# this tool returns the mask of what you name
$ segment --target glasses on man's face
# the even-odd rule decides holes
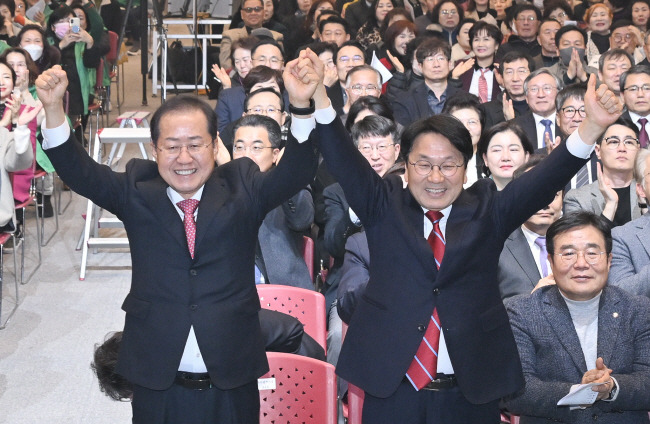
[[[208,147],[213,145],[213,143],[204,144],[192,143],[194,144],[182,145],[177,145],[165,146],[157,147],[158,150],[165,153],[169,158],[177,158],[185,148],[190,156],[195,156],[201,154],[204,148]]]
[[[273,149],[273,147],[271,146],[265,146],[258,144],[253,145],[251,146],[247,146],[242,143],[238,143],[233,146],[233,153],[243,153],[248,150],[249,151],[254,155],[258,155],[262,153],[265,149]]]
[[[514,76],[515,72],[518,76],[522,77],[526,77],[530,74],[530,70],[526,68],[521,68],[515,69],[517,70],[510,68],[512,69],[505,69],[503,73],[505,77],[506,76],[510,77]]]
[[[262,56],[257,58],[253,59],[253,62],[257,65],[263,65],[269,63],[276,65],[282,62],[282,60],[281,59],[274,56],[268,58],[264,56]]]
[[[595,249],[588,249],[584,251],[571,250],[567,250],[561,253],[556,253],[555,255],[560,257],[566,265],[573,265],[577,260],[579,256],[583,256],[584,259],[588,264],[593,265],[599,263],[603,254],[607,253],[603,251],[599,251]]]
[[[355,84],[350,87],[351,91],[355,94],[361,94],[362,92],[369,93],[375,93],[379,91],[381,89],[377,86],[372,84],[365,85],[365,86],[361,84]]]
[[[584,106],[577,109],[575,107],[569,106],[567,107],[561,108],[561,110],[566,117],[569,118],[573,118],[577,112],[578,113],[580,117],[585,118],[586,116],[586,112]]]
[[[451,177],[456,174],[458,169],[464,165],[451,162],[445,162],[439,165],[434,165],[429,162],[425,160],[419,160],[415,162],[409,162],[410,165],[413,166],[416,172],[417,173],[422,176],[427,176],[437,167],[442,175],[446,177]]]
[[[256,12],[254,13],[259,13],[263,11],[263,7],[258,6],[256,7],[250,7],[242,8],[241,10],[247,13],[251,13]]]
[[[610,150],[617,150],[621,144],[622,141],[623,145],[627,150],[636,150],[640,146],[638,138],[628,137],[624,138],[621,142],[620,138],[617,136],[611,136],[604,139],[606,147]]]
[[[523,17],[518,17],[516,20],[520,22],[533,22],[537,20],[536,16],[525,16]]]
[[[650,92],[650,84],[643,84],[645,85],[637,86],[639,85],[633,85],[625,88],[622,90],[628,92],[632,93],[636,93],[640,91],[646,93]]]
[[[546,94],[550,94],[554,92],[556,89],[556,87],[549,85],[545,85],[541,87],[539,86],[529,86],[527,91],[534,95],[538,94],[541,91]]]
[[[249,108],[246,112],[250,114],[264,115],[268,115],[276,113],[281,113],[281,109],[278,107],[270,106],[266,107],[260,106],[256,106]]]
[[[365,61],[364,60],[364,58],[362,56],[356,55],[351,57],[347,56],[342,56],[338,59],[340,63],[347,64],[351,59],[353,63],[357,63]]]
[[[451,10],[441,10],[441,12],[440,13],[445,16],[454,16],[458,14],[457,11],[458,10],[453,9]]]
[[[394,146],[394,143],[381,143],[383,144],[373,145],[367,144],[359,145],[358,148],[361,153],[366,156],[371,155],[375,149],[379,154],[383,154],[389,151],[389,147]]]
[[[438,63],[446,62],[448,59],[443,55],[438,55],[434,56],[429,56],[424,59],[424,62],[431,63],[437,62]]]
[[[628,33],[623,35],[622,34],[618,34],[613,37],[615,41],[620,43],[621,42],[624,40],[628,41],[631,40],[632,36],[632,34]]]

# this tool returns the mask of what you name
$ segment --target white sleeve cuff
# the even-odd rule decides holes
[[[567,138],[566,144],[568,151],[573,155],[579,158],[588,159],[595,148],[595,144],[586,144],[581,138],[578,131],[576,130]]]
[[[334,121],[338,117],[330,101],[329,107],[323,109],[319,109],[315,111],[314,116],[317,123],[322,124],[328,124]]]
[[[312,116],[305,118],[299,118],[292,116],[291,122],[291,126],[290,130],[295,139],[300,143],[304,142],[308,139],[311,132],[315,127],[316,122]]]
[[[70,127],[66,119],[60,126],[53,128],[47,128],[46,121],[44,120],[41,126],[41,130],[43,137],[42,147],[44,150],[60,146],[67,141],[70,135]]]
[[[603,399],[604,401],[611,402],[616,400],[620,390],[619,391],[620,388],[616,379],[612,376],[610,376],[614,383],[614,387],[612,391],[611,392],[611,398],[605,399]]]

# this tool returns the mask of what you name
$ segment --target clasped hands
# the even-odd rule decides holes
[[[607,368],[604,363],[603,358],[599,357],[596,361],[596,368],[587,371],[582,378],[581,384],[598,383],[602,383],[592,387],[592,391],[599,392],[596,400],[600,400],[608,398],[614,388],[614,382],[611,377],[612,369]]]

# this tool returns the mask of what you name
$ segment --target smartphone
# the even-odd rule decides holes
[[[79,33],[81,28],[80,27],[80,19],[77,17],[72,17],[74,18],[70,18],[70,22],[71,32],[75,33]]]

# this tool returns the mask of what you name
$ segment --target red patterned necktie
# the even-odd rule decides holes
[[[177,206],[183,211],[184,215],[183,221],[187,240],[188,249],[192,258],[194,258],[194,252],[196,232],[196,224],[194,218],[194,214],[199,204],[199,200],[193,199],[187,199],[177,203]]]
[[[488,102],[488,87],[487,80],[485,76],[486,69],[480,69],[481,74],[479,77],[478,85],[478,89],[479,97],[481,101],[481,103],[485,103]]]
[[[434,308],[433,312],[421,343],[410,366],[407,371],[406,376],[418,392],[436,377],[438,352],[441,329],[437,308]],[[445,241],[440,228],[439,223],[444,214],[438,211],[427,211],[426,216],[433,222],[433,228],[427,240],[434,254],[436,265],[439,268],[444,255],[445,247]]]

